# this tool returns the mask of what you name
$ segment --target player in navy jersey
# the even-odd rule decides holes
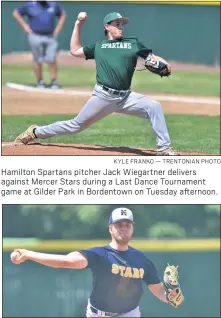
[[[27,260],[31,260],[47,266],[58,268],[84,269],[88,268],[92,271],[93,279],[93,288],[88,303],[86,311],[86,317],[141,317],[139,304],[143,291],[142,282],[144,282],[152,293],[163,302],[168,303],[165,293],[164,285],[161,280],[152,261],[147,258],[143,252],[129,246],[129,242],[133,234],[133,225],[134,223],[132,211],[126,208],[117,208],[112,213],[109,220],[109,229],[112,239],[108,246],[96,247],[86,250],[80,250],[72,252],[67,255],[57,255],[40,253],[22,249],[16,249],[11,255],[12,263],[19,264]],[[171,296],[176,295],[176,290],[171,290]]]

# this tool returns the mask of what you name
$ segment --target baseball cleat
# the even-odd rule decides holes
[[[15,143],[22,143],[26,145],[27,144],[35,140],[36,138],[35,134],[34,133],[34,129],[38,127],[37,125],[31,125],[26,131],[21,134],[15,139]]]
[[[161,151],[157,151],[157,156],[177,156],[177,153],[171,148],[167,148]]]

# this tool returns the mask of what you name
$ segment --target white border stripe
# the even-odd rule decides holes
[[[8,82],[7,84],[6,82],[6,87],[19,90],[26,91],[44,93],[57,94],[76,95],[91,96],[92,93],[89,91],[76,90],[60,89],[56,90],[44,88],[46,89],[41,89],[30,86]],[[208,98],[178,96],[156,95],[146,95],[150,98],[155,100],[166,101],[177,102],[188,103],[209,104],[216,105],[220,105],[220,101],[217,97],[212,99]]]

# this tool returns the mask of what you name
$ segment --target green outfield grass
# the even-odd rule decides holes
[[[70,135],[55,137],[44,140],[44,142],[51,143],[76,143],[109,146],[120,146],[136,148],[155,148],[155,138],[151,127],[149,123],[143,119],[117,114],[113,114],[98,122],[82,132],[74,136]],[[198,152],[216,154],[220,154],[220,120],[219,116],[215,117],[192,115],[193,116],[183,115],[166,115],[166,120],[171,137],[173,146],[177,151],[192,152]],[[33,116],[35,115],[20,116],[3,116],[2,121],[2,141],[14,141],[15,137],[23,131],[30,125],[34,123],[38,125],[46,125],[58,121],[70,119],[74,117],[73,115],[41,115]]]
[[[147,71],[136,72],[132,83],[132,89],[133,89],[139,92],[165,93],[186,95],[203,96],[215,96],[220,97],[220,73],[196,72],[184,72],[178,71],[174,72],[170,78],[162,78]],[[92,89],[95,83],[95,70],[92,68],[85,68],[65,66],[59,66],[59,83],[64,87],[84,87]],[[2,83],[11,82],[28,85],[36,85],[36,81],[31,66],[22,65],[2,64]],[[49,78],[47,68],[44,66],[45,80],[49,83]]]

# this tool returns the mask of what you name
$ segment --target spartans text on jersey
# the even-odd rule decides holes
[[[131,49],[131,43],[127,42],[118,42],[114,43],[103,43],[101,47],[102,48],[114,48]]]

